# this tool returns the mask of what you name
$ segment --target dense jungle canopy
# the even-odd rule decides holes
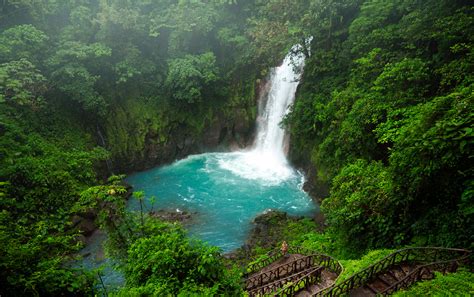
[[[108,253],[116,258],[127,280],[122,289],[110,293],[120,296],[241,294],[239,269],[223,260],[217,248],[189,238],[180,225],[158,221],[147,215],[126,212],[124,196],[129,192],[120,175],[163,164],[193,153],[227,148],[232,141],[244,146],[252,136],[261,87],[272,67],[277,66],[293,45],[300,43],[307,60],[293,107],[283,122],[291,137],[289,159],[306,172],[312,195],[321,202],[326,226],[323,231],[307,222],[292,241],[351,261],[370,251],[418,245],[474,249],[474,8],[470,0],[214,0],[63,0],[5,0],[0,5],[0,282],[1,296],[80,296],[97,294],[96,272],[72,268],[68,263],[83,245],[73,216],[95,208],[98,224],[109,233]],[[472,280],[472,272],[459,276]],[[135,199],[143,199],[141,193],[135,193]]]

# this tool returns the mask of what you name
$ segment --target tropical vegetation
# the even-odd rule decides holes
[[[96,213],[98,225],[109,233],[108,252],[116,258],[126,278],[125,286],[112,294],[119,296],[242,294],[239,268],[224,259],[217,248],[189,238],[182,226],[157,220],[143,211],[139,214],[126,212],[125,205],[130,193],[118,173],[126,173],[168,162],[191,153],[237,142],[244,146],[256,119],[258,93],[270,67],[277,65],[293,44],[300,43],[307,60],[294,105],[284,122],[291,135],[290,159],[308,172],[308,182],[318,188],[311,193],[321,202],[327,228],[306,220],[286,224],[284,234],[289,242],[338,256],[354,272],[397,247],[427,245],[474,249],[474,13],[473,4],[464,0],[268,0],[159,0],[94,0],[17,0],[0,3],[0,282],[0,296],[24,296],[95,295],[97,288],[96,273],[70,266],[83,244],[73,218],[79,213]],[[472,273],[466,270],[419,284],[398,295],[443,294],[463,287],[463,292],[472,293]],[[255,254],[266,252],[262,247],[254,249]]]

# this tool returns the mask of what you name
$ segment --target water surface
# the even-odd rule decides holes
[[[253,147],[245,152],[223,153],[210,153],[191,156],[170,165],[131,175],[127,180],[137,191],[144,191],[147,197],[155,196],[159,208],[174,211],[196,212],[197,216],[189,228],[191,234],[227,251],[240,247],[244,242],[250,228],[253,218],[267,210],[271,209],[284,211],[294,215],[311,215],[317,209],[302,188],[304,180],[303,175],[293,169],[288,163],[284,150],[289,140],[280,124],[294,100],[304,62],[303,54],[293,55],[300,46],[296,45],[280,66],[272,69],[269,81],[269,92],[259,101],[265,103],[259,110],[257,121],[257,133]],[[138,201],[130,201],[129,209],[139,209]]]
[[[226,253],[243,245],[251,227],[252,219],[270,209],[284,211],[292,215],[312,215],[319,209],[302,189],[304,177],[290,166],[287,161],[284,148],[288,146],[288,138],[280,124],[294,100],[296,91],[304,64],[304,56],[288,54],[280,66],[272,69],[269,81],[269,90],[265,98],[260,98],[260,102],[265,103],[259,110],[257,121],[257,134],[254,145],[247,151],[228,153],[210,153],[192,156],[169,165],[134,174],[128,177],[127,181],[133,186],[135,191],[144,191],[146,196],[145,202],[148,210],[152,207],[151,197],[155,197],[154,210],[162,209],[170,211],[184,211],[196,213],[188,227],[190,234],[220,248]],[[103,238],[99,238],[85,250],[83,254],[91,254],[82,261],[83,266],[93,268],[103,264],[105,267],[103,279],[106,287],[116,287],[123,283],[124,278],[119,272],[112,269],[113,259],[102,259],[98,256]],[[139,210],[139,202],[131,199],[128,205],[128,210]],[[299,46],[297,44],[290,53],[296,52]]]
[[[146,201],[147,207],[151,208],[150,197],[155,196],[155,209],[165,209],[171,211],[180,211],[197,212],[188,229],[191,234],[213,245],[221,247],[225,252],[239,247],[243,244],[250,229],[253,218],[267,210],[271,209],[284,211],[294,215],[312,215],[317,208],[312,201],[302,189],[304,179],[302,175],[288,166],[280,166],[276,168],[270,163],[261,162],[266,157],[255,152],[237,152],[235,153],[210,153],[192,156],[169,165],[134,174],[128,177],[127,181],[132,185],[136,191],[144,191],[147,197]],[[129,209],[135,210],[139,209],[138,201],[132,199],[129,203]]]

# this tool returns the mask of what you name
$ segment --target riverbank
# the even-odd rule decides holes
[[[236,264],[241,267],[245,267],[254,258],[280,246],[283,241],[291,242],[296,240],[304,234],[312,232],[320,232],[324,230],[326,226],[324,222],[324,218],[321,213],[317,212],[311,217],[297,216],[293,216],[281,211],[271,210],[263,213],[257,216],[253,219],[251,230],[248,235],[244,245],[233,251],[223,255],[229,261],[229,265]]]

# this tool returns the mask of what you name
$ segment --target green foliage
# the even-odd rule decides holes
[[[465,162],[471,158],[474,141],[471,128],[474,122],[473,117],[473,105],[472,86],[451,93],[446,96],[434,98],[431,102],[417,108],[411,122],[401,127],[390,157],[391,169],[395,174],[395,180],[399,186],[399,193],[405,197],[402,203],[404,211],[412,215],[409,219],[414,220],[418,217],[423,218],[413,226],[416,233],[423,234],[435,226],[439,230],[438,234],[432,234],[426,239],[430,245],[436,243],[448,246],[454,246],[461,243],[464,245],[472,242],[472,230],[473,215],[467,210],[473,207],[466,199],[469,195],[469,185],[472,181],[472,167]]]
[[[350,260],[340,260],[341,264],[344,268],[342,272],[337,279],[337,284],[347,279],[356,273],[368,267],[392,253],[394,252],[394,250],[382,249],[380,250],[374,250],[367,253],[358,259]]]
[[[95,186],[89,188],[82,192],[80,200],[72,210],[78,212],[94,209],[98,211],[97,221],[108,232],[107,246],[109,255],[120,261],[119,268],[123,270],[127,281],[125,288],[113,293],[113,295],[122,296],[126,295],[139,296],[206,294],[216,294],[235,295],[240,293],[241,289],[239,284],[240,276],[236,270],[229,271],[224,264],[218,248],[210,247],[199,241],[189,238],[185,230],[178,224],[165,223],[145,214],[143,208],[139,214],[129,212],[125,210],[125,200],[126,189],[122,184],[122,176],[111,176],[107,185]],[[143,199],[143,192],[137,192],[133,194],[138,200]]]
[[[168,108],[158,98],[154,100],[148,100],[145,98],[138,98],[134,100],[128,100],[121,105],[116,105],[114,109],[110,114],[105,125],[107,144],[116,162],[118,162],[123,166],[128,166],[128,162],[133,163],[141,161],[145,158],[146,149],[146,145],[153,146],[157,146],[162,145],[171,139],[166,130],[171,127],[172,117],[171,112],[167,112]],[[150,135],[157,135],[151,139]]]
[[[165,232],[163,228],[150,228],[147,217],[124,213],[124,186],[116,181],[102,182],[107,173],[104,160],[112,158],[114,162],[108,162],[116,170],[128,170],[142,166],[145,160],[162,161],[174,158],[174,141],[178,136],[200,138],[219,115],[233,115],[226,125],[232,127],[240,118],[249,123],[254,122],[256,80],[262,68],[254,65],[248,19],[252,16],[254,3],[230,1],[74,1],[5,1],[0,10],[0,151],[0,224],[0,273],[0,295],[90,295],[93,282],[89,273],[73,270],[66,265],[80,246],[77,242],[77,233],[71,224],[71,216],[98,208],[98,223],[109,232],[110,254],[124,260],[130,245],[140,236],[149,236],[151,232]],[[219,257],[208,258],[209,253],[215,255],[216,251],[196,243],[187,244],[183,234],[178,232],[190,255],[198,255],[201,270],[191,273],[203,281],[187,281],[182,292],[208,295],[239,293],[237,276],[225,273]],[[156,291],[161,284],[146,288],[141,285],[133,290],[149,290],[169,294],[177,285]],[[164,146],[173,152],[163,157]]]
[[[428,82],[429,81],[428,68],[425,62],[418,58],[414,59],[405,58],[398,62],[385,64],[384,71],[374,80],[372,90],[380,97],[385,97],[385,101],[395,107],[403,107],[407,105],[411,105],[423,102],[424,96],[427,92],[429,87]]]
[[[115,296],[143,296],[176,295],[180,296],[216,294],[237,295],[242,292],[239,284],[240,276],[236,269],[229,270],[224,266],[222,258],[217,247],[210,247],[199,241],[189,238],[183,228],[176,224],[164,223],[147,216],[142,236],[132,240],[131,244],[127,248],[127,254],[122,267],[127,280],[126,287],[112,294]],[[132,219],[132,225],[138,226],[138,220]]]
[[[357,248],[358,243],[363,248],[366,246],[385,246],[390,244],[391,236],[395,231],[395,227],[394,229],[396,214],[387,213],[394,208],[393,198],[391,197],[392,187],[390,175],[383,167],[382,163],[374,162],[368,164],[364,160],[360,160],[355,163],[349,165],[342,169],[339,175],[334,178],[331,190],[331,196],[323,201],[322,209],[327,215],[328,222],[338,236],[340,240],[343,240],[345,245],[351,245]]]
[[[25,59],[34,62],[38,61],[40,54],[40,52],[46,48],[46,43],[49,39],[47,35],[30,24],[25,24],[9,28],[0,34],[0,61],[7,61]]]
[[[206,46],[205,42],[209,37],[211,31],[215,28],[218,18],[219,4],[206,3],[202,1],[180,1],[169,4],[166,10],[157,11],[153,13],[154,17],[151,22],[149,35],[156,37],[169,30],[168,51],[172,57],[184,53],[197,53],[198,49]]]
[[[142,166],[146,160],[170,160],[176,150],[175,143],[185,138],[199,139],[223,114],[228,127],[252,123],[256,115],[255,100],[258,79],[269,66],[274,66],[291,44],[313,37],[311,45],[304,43],[302,50],[307,57],[305,70],[295,106],[286,121],[292,133],[292,151],[297,158],[312,163],[317,169],[317,182],[331,184],[331,193],[323,207],[331,227],[324,233],[318,233],[311,222],[290,223],[289,231],[280,233],[290,242],[348,258],[372,248],[413,242],[434,245],[472,247],[474,230],[472,153],[473,145],[473,25],[472,6],[465,1],[429,0],[386,1],[372,0],[289,1],[285,0],[259,1],[30,1],[4,1],[1,9],[0,56],[0,238],[2,242],[0,262],[1,295],[11,295],[20,291],[30,295],[90,294],[91,279],[63,266],[78,247],[74,242],[75,231],[69,227],[71,214],[90,208],[100,208],[99,222],[109,231],[111,252],[120,259],[131,257],[127,267],[132,285],[117,294],[128,295],[197,294],[210,295],[239,293],[235,274],[226,274],[215,249],[188,240],[178,228],[153,223],[149,218],[124,212],[124,187],[115,180],[104,185],[96,178],[106,175],[103,161],[111,156],[116,168],[127,170]],[[164,267],[174,259],[190,261],[194,266],[171,266],[182,275],[178,279]],[[156,263],[142,260],[134,271],[131,262],[144,256],[156,259]],[[111,150],[110,155],[102,148],[95,148],[97,143]],[[153,269],[163,273],[149,279]]]
[[[90,64],[98,62],[98,59],[111,56],[112,52],[110,48],[105,45],[100,43],[96,43],[86,44],[76,41],[64,41],[54,54],[49,61],[52,65],[57,65],[66,64],[71,62],[71,60],[76,61],[86,62]]]
[[[58,138],[49,139],[35,131],[20,126],[15,122],[7,119],[4,112],[0,116],[3,136],[1,140],[2,148],[0,176],[9,182],[8,190],[12,199],[9,203],[16,211],[26,213],[33,212],[28,217],[40,217],[45,214],[54,213],[76,201],[80,192],[84,186],[95,182],[96,176],[94,165],[98,161],[107,157],[106,151],[98,148],[92,149],[86,149],[87,143],[84,143],[87,138],[74,131],[75,127],[67,127],[64,122],[56,123],[62,125],[63,135],[54,135]],[[27,111],[23,114],[27,116],[31,113]],[[44,116],[37,111],[39,118]],[[33,123],[34,118],[30,117]]]
[[[92,76],[86,68],[76,65],[68,65],[61,68],[54,72],[55,82],[57,84],[59,89],[72,99],[80,103],[83,107],[85,111],[92,111],[102,116],[105,112],[106,104],[102,96],[101,96],[94,90],[94,86],[100,77]]]
[[[427,1],[356,1],[351,4],[344,1],[329,1],[326,5],[316,4],[320,9],[317,14],[310,8],[306,14],[314,17],[303,21],[322,25],[307,32],[313,36],[311,57],[307,60],[296,103],[286,122],[291,130],[295,159],[311,160],[317,171],[317,183],[324,182],[332,187],[329,196],[322,205],[331,227],[330,232],[338,241],[335,246],[345,245],[357,253],[373,248],[391,247],[412,241],[421,244],[472,248],[472,169],[470,165],[473,145],[472,132],[473,121],[472,38],[472,7],[464,2]]]
[[[295,234],[299,234],[289,241],[289,245],[300,246],[309,250],[320,252],[331,256],[337,259],[341,259],[349,257],[355,254],[350,252],[345,247],[337,243],[334,238],[335,236],[327,230],[323,232],[319,232],[314,230],[308,230],[303,233],[292,233]]]
[[[203,91],[206,89],[210,89],[212,83],[217,81],[217,69],[215,65],[215,57],[213,53],[209,52],[198,56],[194,56],[188,55],[183,58],[174,59],[169,62],[169,71],[165,82],[173,99],[187,103],[200,103],[203,99]]]
[[[106,111],[106,103],[104,98],[100,95],[95,86],[100,79],[100,75],[94,75],[93,72],[99,72],[95,69],[101,62],[103,58],[111,56],[111,49],[104,45],[99,43],[85,44],[75,41],[64,41],[54,55],[50,58],[48,62],[54,70],[50,76],[57,88],[71,99],[81,104],[82,108],[86,111],[93,112],[98,115],[103,116]]]
[[[131,47],[125,49],[124,59],[118,62],[114,67],[114,72],[118,75],[117,83],[126,83],[130,81],[137,83],[136,78],[143,78],[149,76],[154,77],[152,76],[156,75],[157,70],[152,61],[145,59],[141,57],[142,54],[138,48],[134,46],[129,46]]]
[[[3,243],[0,254],[0,277],[3,281],[1,292],[7,296],[13,296],[20,291],[33,296],[70,294],[75,295],[89,294],[94,281],[92,273],[71,269],[64,266],[64,262],[72,260],[68,255],[78,250],[81,246],[75,243],[76,232],[70,229],[68,219],[69,212],[63,208],[56,209],[56,213],[44,215],[37,209],[34,216],[20,205],[14,203],[16,199],[7,192],[3,192],[0,198],[0,202],[3,210],[0,214],[0,239]],[[8,189],[11,185],[6,185]]]
[[[64,294],[81,295],[89,293],[94,282],[92,274],[68,268],[63,264],[71,260],[71,255],[81,247],[76,241],[77,231],[71,228],[70,218],[73,213],[71,207],[79,198],[79,193],[89,185],[96,182],[95,166],[99,160],[103,160],[108,155],[101,149],[92,149],[86,135],[78,133],[78,128],[51,111],[46,118],[43,107],[33,111],[29,108],[21,109],[4,106],[0,114],[1,137],[0,166],[1,193],[0,198],[0,239],[2,243],[0,250],[0,277],[2,281],[1,294],[7,296],[15,295],[19,292],[29,295],[60,295]],[[30,119],[29,126],[21,121],[22,117]],[[9,116],[14,112],[18,118]],[[42,125],[46,131],[41,131]]]
[[[21,99],[42,98],[64,111],[74,111],[71,115],[89,131],[99,131],[115,139],[105,145],[112,151],[113,165],[124,162],[122,168],[147,158],[144,144],[161,148],[165,143],[169,143],[170,133],[189,134],[200,138],[218,114],[232,114],[237,119],[251,115],[251,122],[255,118],[254,87],[242,97],[239,86],[254,86],[256,81],[248,81],[248,76],[255,80],[262,67],[254,67],[253,50],[248,33],[249,27],[247,20],[256,13],[252,12],[253,3],[229,1],[190,1],[178,2],[168,1],[152,3],[148,1],[102,1],[87,3],[45,1],[41,3],[22,1],[5,4],[3,20],[13,18],[17,19],[6,22],[1,36],[0,59],[5,64],[25,57],[33,65],[18,75],[30,79],[35,74],[41,74],[43,79],[36,84],[12,77],[12,87],[22,88]],[[147,102],[146,119],[134,113],[129,114],[128,110],[143,110],[143,101]],[[247,104],[236,113],[234,98]],[[43,85],[48,87],[48,94],[32,92],[33,87],[37,90],[43,90]],[[195,102],[192,108],[187,107],[187,102]],[[219,81],[219,88],[217,82],[219,77],[226,78]],[[129,126],[130,121],[137,123]]]
[[[170,293],[179,291],[183,282],[188,281],[202,282],[210,285],[220,272],[217,260],[218,254],[215,248],[205,251],[200,247],[192,248],[182,231],[176,231],[138,240],[130,247],[127,267],[125,271],[128,285],[133,287],[145,283],[150,282],[161,283],[166,282],[170,283],[168,289]]]
[[[0,64],[0,103],[7,102],[12,104],[37,106],[42,103],[44,93],[47,89],[45,77],[35,68],[35,66],[25,59],[20,59],[22,60],[7,62],[9,63]]]

